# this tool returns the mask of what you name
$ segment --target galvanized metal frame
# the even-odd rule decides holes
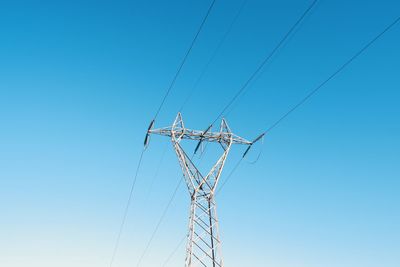
[[[178,158],[191,199],[190,210],[188,240],[187,239],[185,266],[190,267],[204,266],[205,267],[223,267],[223,261],[221,249],[221,241],[219,236],[218,221],[216,210],[216,204],[214,196],[219,179],[226,160],[231,148],[232,144],[240,144],[252,146],[252,142],[247,140],[232,133],[225,120],[226,119],[222,119],[219,132],[212,132],[210,127],[205,131],[193,130],[185,128],[181,113],[178,114],[172,126],[158,129],[149,129],[147,134],[156,134],[170,137],[175,151]],[[216,142],[221,145],[223,152],[211,169],[204,177],[189,157],[180,144],[183,139],[196,140],[200,142]]]

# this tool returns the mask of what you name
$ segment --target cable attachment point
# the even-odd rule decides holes
[[[246,150],[245,151],[242,157],[243,159],[249,151],[250,149],[253,145],[254,144],[258,141],[264,137],[265,133],[265,132],[263,133],[253,140]]]
[[[153,127],[155,122],[155,119],[153,119],[149,125],[148,127],[144,141],[144,146],[146,149],[148,145],[150,140],[150,131]]]
[[[200,140],[197,145],[195,149],[194,154],[196,154],[198,150],[204,139],[204,135],[209,131],[210,131],[213,125],[211,124],[203,133],[200,139]]]

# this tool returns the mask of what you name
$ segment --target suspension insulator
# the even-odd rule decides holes
[[[245,151],[242,157],[243,159],[249,151],[253,144],[255,143],[264,137],[265,133],[262,133],[262,134],[258,136],[258,137],[254,139]]]
[[[203,138],[206,133],[212,128],[212,124],[203,132],[202,136],[201,136],[199,141],[195,149],[194,154],[196,154],[198,150],[199,149],[201,144],[202,144],[204,138]]]
[[[147,147],[149,143],[150,139],[150,133],[149,133],[152,128],[153,128],[155,121],[154,119],[153,119],[150,124],[147,130],[146,135],[144,141],[144,146]]]

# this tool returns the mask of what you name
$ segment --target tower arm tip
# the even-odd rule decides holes
[[[265,132],[263,133],[256,138],[250,143],[248,147],[243,154],[242,157],[243,158],[245,157],[253,145],[255,143],[264,137],[265,133]]]

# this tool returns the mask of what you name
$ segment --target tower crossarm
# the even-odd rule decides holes
[[[245,139],[230,132],[216,132],[196,130],[192,130],[192,129],[172,127],[167,127],[149,130],[148,133],[153,134],[162,135],[170,137],[174,136],[178,136],[182,139],[198,140],[199,141],[210,142],[225,143],[232,142],[232,144],[236,144],[251,145],[252,142]]]

